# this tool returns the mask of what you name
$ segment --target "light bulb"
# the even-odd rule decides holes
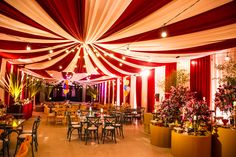
[[[124,56],[121,58],[124,60],[127,58]]]
[[[127,47],[126,54],[129,54],[130,53],[129,44]]]
[[[52,49],[50,50],[49,51],[50,54],[54,52],[53,51]]]
[[[167,32],[166,31],[162,31],[161,34],[162,39],[163,38],[167,37]]]
[[[28,45],[27,44],[26,50],[29,51],[31,50],[31,47]]]
[[[119,62],[119,66],[122,66],[124,64],[120,63]]]
[[[224,60],[227,61],[231,60],[230,59],[229,54],[228,56],[228,52]]]

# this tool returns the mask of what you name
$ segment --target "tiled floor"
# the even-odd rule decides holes
[[[35,115],[39,115],[43,118],[39,127],[39,134],[38,132],[39,140],[39,150],[35,153],[35,157],[73,157],[77,156],[84,157],[90,157],[94,156],[99,157],[173,157],[170,152],[170,149],[162,148],[157,147],[150,144],[149,135],[144,133],[143,126],[139,124],[125,125],[124,128],[125,138],[117,137],[117,143],[109,142],[105,142],[105,144],[98,144],[90,141],[87,146],[85,143],[86,142],[79,140],[75,130],[70,143],[66,138],[66,125],[62,125],[49,123],[46,122],[46,119],[42,113],[34,113],[34,117],[29,120],[25,123],[25,128],[30,128],[34,119]],[[15,142],[16,136],[12,134],[11,141],[12,141],[11,146],[11,155],[13,156],[15,148]],[[31,154],[28,155],[31,156]]]

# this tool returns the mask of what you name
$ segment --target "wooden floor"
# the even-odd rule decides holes
[[[39,148],[38,152],[35,152],[35,157],[73,157],[77,156],[84,157],[90,157],[94,156],[99,157],[173,157],[171,154],[170,149],[162,148],[157,147],[150,144],[149,135],[143,132],[143,125],[137,123],[126,125],[124,127],[125,138],[117,137],[117,143],[109,142],[102,143],[98,144],[91,141],[85,146],[85,142],[80,140],[77,135],[75,130],[70,143],[66,138],[66,133],[67,129],[65,124],[63,125],[59,124],[55,125],[55,124],[46,122],[46,118],[43,113],[35,112],[32,118],[29,119],[25,124],[25,128],[31,128],[34,119],[38,114],[43,118],[39,127],[39,131],[38,135],[39,141]],[[11,138],[10,154],[13,156],[15,148],[16,135],[12,135]],[[28,154],[31,156],[31,153]]]

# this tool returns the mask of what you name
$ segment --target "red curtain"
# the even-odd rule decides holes
[[[141,107],[141,103],[142,91],[142,77],[141,76],[137,76],[136,79],[136,94],[137,108],[140,108]]]
[[[148,96],[148,102],[147,100],[148,106],[147,112],[148,110],[148,112],[152,112],[154,108],[155,100],[155,69],[151,69],[153,70],[150,70],[150,73],[148,77],[148,94],[147,98]]]
[[[196,92],[197,92],[197,98],[200,100],[202,100],[204,96],[205,97],[208,104],[210,107],[210,89],[211,77],[210,68],[211,70],[210,63],[210,56],[200,58],[191,60],[190,69],[190,87],[191,91]]]
[[[120,82],[120,106],[123,102],[123,87],[124,89],[123,84],[123,77],[121,77]]]
[[[176,84],[176,77],[173,76],[175,73],[177,69],[177,64],[176,62],[174,63],[170,63],[166,64],[165,75],[165,89],[166,95],[165,93],[165,98],[168,98],[169,97],[170,87],[171,86],[175,86]]]

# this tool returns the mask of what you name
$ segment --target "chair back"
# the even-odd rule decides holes
[[[116,117],[112,116],[105,116],[104,119],[104,127],[110,126],[114,126],[115,125],[117,120]]]
[[[87,127],[89,127],[94,126],[98,128],[100,124],[99,125],[100,117],[87,117]]]

